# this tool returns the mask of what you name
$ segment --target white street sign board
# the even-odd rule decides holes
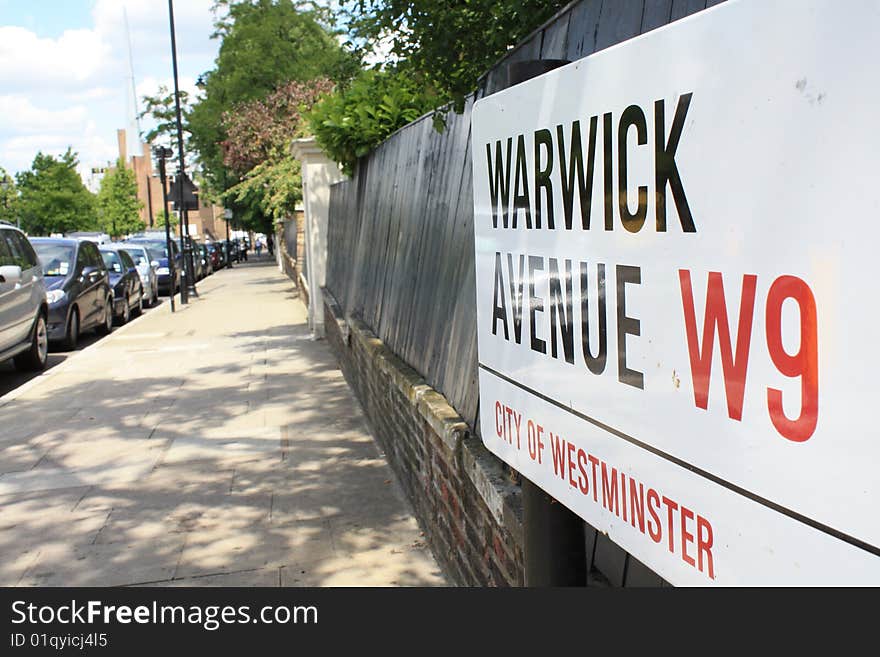
[[[880,239],[878,187],[880,90],[873,82],[880,57],[880,3],[838,3],[827,0],[733,0],[481,100],[474,105],[472,135],[482,438],[488,448],[674,584],[880,585],[880,445],[873,406],[874,368],[880,365],[880,344],[870,332],[880,318],[870,266]]]

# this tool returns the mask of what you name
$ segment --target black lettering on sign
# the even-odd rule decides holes
[[[598,313],[598,352],[596,356],[592,355],[588,308],[589,296],[588,265],[584,262],[580,262],[582,342],[583,355],[587,366],[591,373],[598,375],[603,373],[606,365],[607,355],[606,285],[605,274],[605,264],[597,263],[597,282],[598,292],[597,297]]]
[[[525,255],[519,254],[519,274],[518,279],[515,275],[513,261],[513,255],[509,253],[508,258],[509,285],[510,289],[512,314],[515,342],[521,345],[522,309],[523,291],[525,276],[524,268],[525,266]]]
[[[562,287],[560,283],[558,262],[556,258],[549,258],[549,265],[550,327],[551,335],[551,356],[558,359],[557,334],[561,331],[563,351],[566,362],[574,364],[574,349],[572,321],[573,317],[572,304],[572,265],[571,260],[565,260],[564,288],[565,292],[563,297]]]
[[[544,265],[543,258],[539,256],[528,256],[529,282],[530,318],[530,345],[532,350],[542,353],[546,353],[546,342],[537,336],[536,323],[536,313],[543,312],[544,307],[543,302],[543,297],[535,297],[535,271],[544,271]]]
[[[604,208],[605,230],[608,231],[613,230],[614,222],[613,203],[614,205],[613,180],[612,126],[612,115],[610,112],[603,115],[603,157],[604,173],[603,177],[604,189]]]
[[[570,149],[567,158],[563,125],[558,125],[556,129],[557,134],[559,161],[559,173],[561,182],[565,228],[571,230],[573,221],[574,194],[577,189],[583,230],[590,230],[591,207],[595,162],[598,116],[593,116],[590,120],[586,175],[585,174],[580,125],[580,121],[573,121],[571,129]],[[575,176],[578,180],[575,188]]]
[[[525,215],[526,227],[532,229],[532,220],[530,206],[530,199],[527,167],[524,136],[520,134],[517,139],[517,147],[515,171],[514,196],[512,226],[512,228],[516,228],[519,210],[524,210]],[[537,227],[540,228],[540,217],[538,217],[538,223]]]
[[[598,114],[590,117],[586,162],[584,154],[580,119],[572,121],[568,140],[563,125],[556,125],[556,132],[541,127],[528,135],[517,135],[515,155],[513,151],[513,137],[506,138],[506,154],[501,140],[490,143],[486,144],[489,194],[492,210],[493,227],[498,228],[499,213],[502,228],[546,229],[555,230],[556,202],[560,197],[565,230],[573,229],[575,197],[579,201],[582,230],[590,230],[594,179],[597,166]],[[617,118],[613,112],[602,113],[602,188],[605,231],[615,230],[615,208],[624,229],[632,234],[641,231],[646,223],[650,194],[655,198],[655,231],[667,232],[667,187],[671,192],[683,232],[695,233],[696,227],[676,160],[693,94],[687,93],[679,96],[668,135],[666,131],[666,99],[655,100],[652,126],[648,120],[650,113],[638,105],[628,105]],[[647,184],[637,186],[637,205],[633,211],[628,197],[630,128],[635,128],[636,146],[648,146],[650,129],[654,131],[654,174]],[[528,153],[534,153],[533,172],[529,171]],[[523,214],[524,224],[520,224],[519,213]],[[617,146],[615,150],[615,118]],[[615,156],[617,181],[615,186]]]
[[[493,228],[498,228],[498,205],[500,200],[503,209],[502,220],[502,228],[508,228],[508,218],[512,145],[512,138],[507,138],[507,148],[506,167],[503,171],[504,162],[501,141],[496,141],[495,148],[495,167],[493,176],[493,169],[491,145],[486,143],[490,195],[492,206]]]
[[[542,216],[546,216],[547,220],[546,224],[548,229],[555,229],[554,213],[553,190],[550,177],[553,170],[553,140],[551,132],[546,129],[535,131],[534,137],[535,173],[534,179],[535,191],[535,223],[537,228],[541,227]],[[542,146],[547,153],[546,164],[542,166],[541,161],[541,154]],[[547,203],[546,214],[542,208],[542,197],[546,193]]]
[[[635,233],[641,230],[645,222],[647,215],[648,186],[638,186],[638,205],[634,214],[629,211],[627,192],[627,137],[628,131],[631,126],[636,128],[638,146],[647,144],[647,122],[643,111],[636,105],[631,105],[623,113],[620,120],[618,131],[618,202],[621,222],[627,231]]]
[[[622,265],[617,265],[616,272],[617,320],[618,377],[620,382],[627,384],[640,389],[644,389],[644,373],[628,368],[626,360],[626,335],[640,336],[640,320],[626,316],[625,284],[641,284],[641,275],[639,267]]]
[[[498,320],[502,322],[505,340],[509,340],[509,335],[505,297],[501,253],[496,251],[495,258],[495,265],[493,311],[492,330],[493,335],[497,334]]]
[[[675,160],[675,154],[678,147],[691,99],[693,93],[687,93],[679,97],[668,141],[665,135],[665,115],[664,100],[656,100],[655,105],[655,184],[656,206],[656,231],[666,232],[666,187],[668,183],[671,188],[682,228],[684,232],[697,232]]]

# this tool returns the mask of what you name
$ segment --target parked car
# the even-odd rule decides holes
[[[158,277],[157,272],[158,266],[158,262],[153,266],[153,259],[148,249],[145,245],[126,242],[119,243],[120,247],[125,249],[134,261],[136,267],[142,284],[144,305],[151,307],[158,303]]]
[[[205,243],[196,243],[198,249],[202,264],[204,276],[208,276],[214,273],[213,261]]]
[[[108,270],[110,285],[113,291],[113,317],[121,325],[127,324],[132,316],[141,316],[143,309],[143,287],[135,264],[129,253],[119,246],[104,245],[100,247],[101,255]]]
[[[190,237],[189,240],[189,247],[192,253],[192,259],[194,279],[197,282],[203,279],[206,275],[201,256],[200,245],[194,238]]]
[[[86,240],[90,241],[98,245],[106,244],[112,242],[112,238],[109,234],[102,232],[79,231],[68,233],[65,236],[73,239]]]
[[[48,307],[45,284],[39,259],[24,233],[13,226],[0,221],[0,362],[12,358],[17,369],[28,371],[39,371],[46,367],[48,353]]]
[[[35,238],[30,240],[41,262],[47,290],[48,312],[48,338],[50,342],[62,343],[65,350],[75,349],[82,331],[93,329],[100,334],[108,334],[113,328],[113,299],[109,281],[109,274],[96,244],[90,241],[67,238]]]
[[[211,242],[205,244],[211,263],[213,272],[218,271],[224,267],[222,251],[219,243]]]
[[[145,247],[150,255],[151,263],[156,269],[158,291],[160,295],[169,295],[180,291],[182,261],[183,262],[177,242],[171,240],[172,260],[174,271],[173,278],[170,272],[168,254],[164,236],[160,239],[156,236],[150,235],[130,237],[126,243]]]

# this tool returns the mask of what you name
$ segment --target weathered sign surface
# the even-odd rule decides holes
[[[877,428],[874,370],[880,367],[880,343],[873,334],[879,319],[873,264],[880,239],[880,133],[880,86],[873,83],[880,54],[880,4],[809,0],[767,1],[734,0],[483,99],[474,106],[472,135],[482,436],[488,448],[674,584],[880,584],[880,432]]]

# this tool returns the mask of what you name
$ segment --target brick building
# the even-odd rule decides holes
[[[120,128],[117,133],[119,157],[134,172],[137,185],[137,194],[143,205],[139,215],[147,228],[161,228],[163,199],[162,189],[157,170],[154,170],[150,145],[140,144],[141,154],[134,154],[129,157],[127,151],[126,130]],[[224,208],[218,205],[208,204],[200,204],[200,210],[188,212],[189,231],[191,235],[200,239],[207,237],[211,239],[226,239],[226,223],[224,219]]]

